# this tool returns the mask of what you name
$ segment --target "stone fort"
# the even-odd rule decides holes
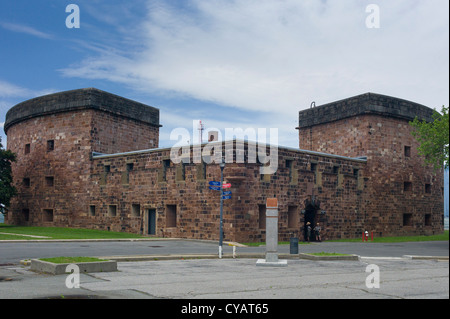
[[[220,181],[220,168],[217,162],[183,162],[176,164],[170,159],[171,148],[159,148],[159,109],[93,88],[56,93],[36,98],[21,103],[8,110],[4,127],[7,137],[7,147],[18,155],[13,167],[14,184],[19,192],[11,203],[5,222],[18,225],[77,227],[143,234],[150,236],[217,240],[219,235],[220,193],[209,189],[209,181]],[[432,121],[433,109],[402,99],[378,94],[368,93],[299,111],[299,148],[278,147],[278,168],[275,174],[261,174],[261,163],[240,162],[226,163],[224,179],[231,184],[232,198],[224,202],[224,240],[244,242],[265,241],[265,199],[277,197],[279,205],[279,240],[295,237],[304,238],[304,227],[307,222],[321,224],[324,239],[360,238],[364,231],[374,232],[374,236],[425,235],[443,232],[443,173],[425,165],[417,153],[418,143],[411,134],[409,122],[415,118]],[[246,159],[253,150],[248,141],[232,140],[236,144],[243,143],[242,148],[235,147],[233,157],[242,149]]]

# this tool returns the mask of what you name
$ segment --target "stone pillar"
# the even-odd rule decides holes
[[[276,197],[271,199],[267,199],[266,204],[266,259],[259,259],[257,262],[257,266],[287,266],[287,260],[279,260],[278,256],[278,203]]]
[[[266,206],[266,262],[278,262],[278,250],[277,252],[278,244],[278,206],[277,199],[267,199]]]

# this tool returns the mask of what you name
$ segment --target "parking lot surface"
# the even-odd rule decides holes
[[[231,299],[235,300],[260,299],[379,299],[428,298],[449,299],[448,243],[436,242],[432,244],[422,243],[413,245],[408,243],[403,244],[378,246],[332,243],[302,246],[300,250],[312,250],[357,253],[359,248],[368,254],[357,261],[317,261],[289,259],[287,267],[257,267],[255,258],[197,259],[147,260],[132,262],[118,261],[118,272],[104,273],[80,274],[80,288],[68,288],[66,282],[68,275],[55,276],[31,272],[28,267],[15,263],[0,265],[0,299],[67,298],[96,298],[139,299],[172,298],[184,300],[191,299]],[[209,243],[205,244],[197,243],[190,245],[183,241],[183,250],[193,253],[187,246],[193,249],[198,245],[202,248],[200,253],[214,253],[216,247]],[[374,288],[367,284],[368,278],[373,275],[370,265],[375,265],[379,270],[379,288]],[[403,257],[405,255],[417,255],[417,252],[424,252],[423,256],[429,256],[431,252],[437,255],[434,259],[417,260]],[[245,251],[245,248],[238,248],[238,252]],[[381,250],[387,256],[380,256]],[[258,252],[265,251],[260,246]],[[176,249],[172,253],[180,253]],[[166,244],[162,241],[159,246]]]

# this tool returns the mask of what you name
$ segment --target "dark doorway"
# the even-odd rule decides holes
[[[308,236],[307,231],[309,225],[311,227],[311,229],[309,241],[314,241],[313,230],[315,223],[316,214],[316,210],[314,207],[310,206],[308,207],[307,207],[305,211],[304,230],[304,240],[307,241],[308,241]],[[308,225],[308,222],[309,223],[311,224]]]
[[[156,235],[156,210],[154,209],[149,209],[148,212],[147,216],[148,220],[148,234],[151,235]]]
[[[304,241],[308,241],[308,236],[307,231],[308,227],[308,223],[310,223],[311,231],[309,240],[310,242],[315,241],[314,228],[318,221],[318,216],[317,212],[320,210],[320,202],[316,200],[314,201],[306,200],[305,203],[305,213],[303,229]]]

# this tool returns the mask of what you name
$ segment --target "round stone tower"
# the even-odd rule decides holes
[[[365,202],[366,210],[363,216],[368,229],[375,230],[377,236],[409,234],[426,234],[441,233],[443,229],[443,173],[425,165],[424,160],[418,153],[419,144],[412,134],[413,128],[409,123],[417,117],[421,120],[432,121],[433,109],[410,101],[379,94],[367,93],[298,112],[299,114],[299,144],[301,149],[309,150],[344,156],[363,157],[368,160],[364,172],[354,172],[364,178],[365,191],[367,198]]]
[[[17,161],[12,166],[14,182],[19,195],[13,198],[6,222],[12,224],[58,226],[78,226],[88,211],[88,186],[92,169],[92,162],[91,158],[93,153],[117,153],[158,147],[159,131],[159,110],[155,108],[93,88],[89,88],[56,93],[36,98],[20,103],[9,110],[7,114],[4,129],[7,136],[7,148],[17,154]]]

